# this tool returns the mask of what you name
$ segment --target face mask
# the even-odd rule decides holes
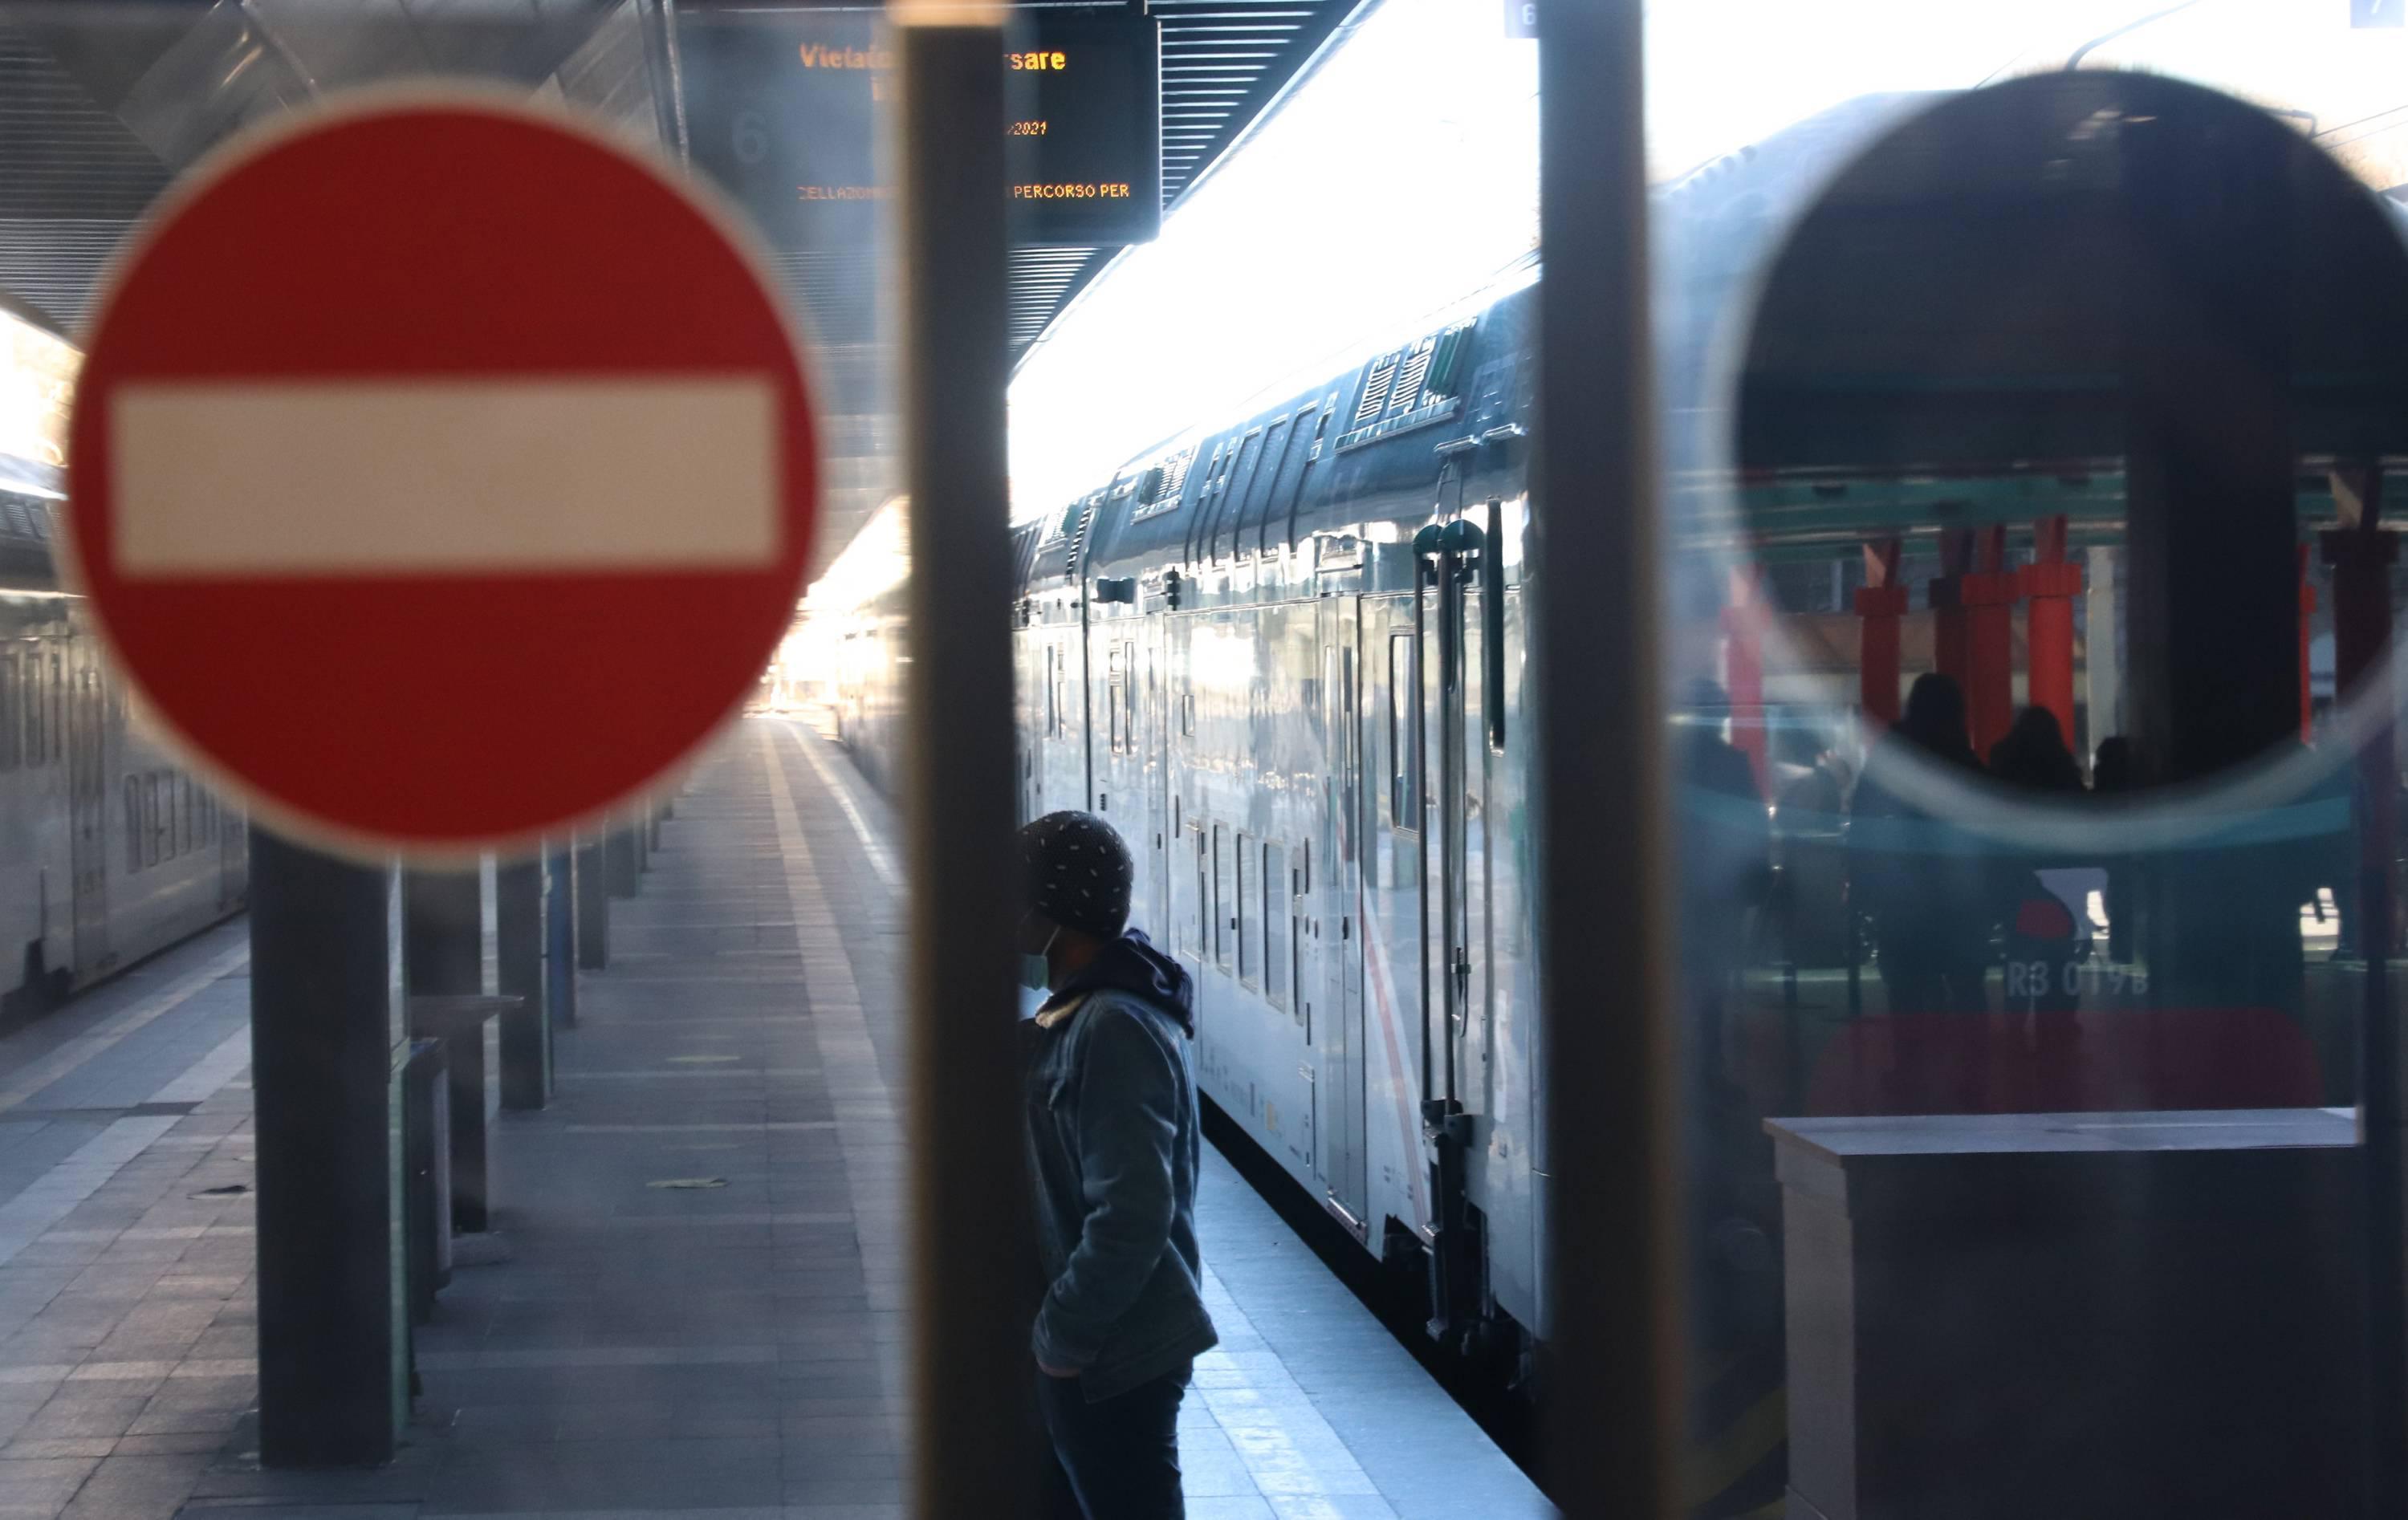
[[[1035,953],[1024,953],[1022,956],[1022,982],[1025,987],[1033,990],[1052,990],[1049,954],[1051,948],[1060,932],[1059,926],[1055,925],[1046,939],[1042,947]],[[1024,918],[1018,939],[1023,943],[1026,942],[1029,921],[1037,916],[1033,912]]]

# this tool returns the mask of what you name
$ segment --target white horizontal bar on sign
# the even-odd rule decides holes
[[[543,377],[507,381],[131,382],[110,398],[115,570],[124,578],[366,576],[437,573],[568,573],[652,568],[755,569],[774,565],[783,547],[779,396],[766,375],[632,380]]]

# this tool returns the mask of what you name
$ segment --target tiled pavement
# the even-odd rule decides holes
[[[251,1179],[240,925],[181,947],[0,1046],[0,1520],[64,1514],[233,1520],[411,1520],[420,1515],[874,1520],[901,1515],[899,1139],[889,1095],[898,1088],[899,913],[886,810],[824,743],[796,724],[752,719],[694,777],[638,900],[613,904],[612,969],[581,982],[580,1028],[562,1036],[558,1098],[544,1114],[505,1116],[494,1138],[494,1197],[508,1260],[458,1270],[418,1349],[424,1391],[408,1448],[380,1471],[261,1472],[250,1456],[255,1381],[249,1197],[208,1191]],[[1548,1514],[1523,1479],[1214,1157],[1201,1219],[1225,1345],[1199,1366],[1182,1436],[1196,1520]]]

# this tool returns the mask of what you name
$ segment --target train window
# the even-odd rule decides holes
[[[1060,733],[1059,695],[1056,671],[1059,658],[1059,650],[1051,644],[1045,647],[1044,703],[1045,707],[1044,732],[1050,737],[1058,737]]]
[[[1206,864],[1206,842],[1201,825],[1190,825],[1186,830],[1194,844],[1194,912],[1181,915],[1179,930],[1182,948],[1199,959],[1204,955],[1209,934],[1210,896]]]
[[[1123,720],[1124,700],[1128,678],[1125,664],[1124,646],[1115,644],[1109,647],[1107,652],[1107,689],[1108,746],[1110,753],[1123,753],[1127,738]]]
[[[1052,648],[1052,695],[1053,732],[1057,738],[1067,735],[1068,702],[1067,681],[1068,660],[1067,649],[1059,643]]]
[[[145,857],[146,865],[159,865],[167,853],[170,803],[167,792],[167,778],[164,772],[153,771],[150,774],[147,794],[146,839]]]
[[[1248,986],[1258,984],[1262,972],[1260,907],[1254,890],[1256,872],[1249,868],[1256,866],[1253,841],[1242,833],[1238,837],[1235,867],[1238,927],[1236,950],[1237,970],[1240,981]]]
[[[1388,783],[1392,826],[1402,832],[1418,832],[1421,804],[1417,746],[1413,744],[1412,699],[1418,690],[1417,640],[1412,631],[1398,631],[1391,635],[1389,659]]]
[[[17,665],[13,695],[17,703],[16,742],[18,758],[26,766],[38,766],[42,760],[44,710],[39,690],[40,657],[37,652],[28,652]]]
[[[1182,693],[1180,701],[1180,731],[1182,736],[1192,738],[1196,731],[1196,701],[1193,693]]]
[[[176,853],[179,855],[190,852],[194,842],[194,830],[193,785],[189,776],[178,778],[176,790],[177,799],[177,818]]]
[[[64,676],[63,657],[54,652],[50,658],[49,681],[47,695],[50,709],[50,758],[55,760],[64,757],[66,737],[64,719]]]
[[[1274,1008],[1286,1009],[1289,1005],[1288,990],[1291,896],[1285,850],[1281,844],[1266,841],[1262,849],[1261,889],[1261,911],[1263,940],[1262,975],[1265,994]]]
[[[1235,925],[1234,915],[1237,895],[1231,879],[1236,858],[1228,848],[1225,827],[1215,823],[1211,830],[1211,859],[1213,882],[1211,933],[1213,959],[1224,972],[1231,970]]]
[[[123,779],[122,785],[123,818],[123,831],[126,842],[126,866],[129,873],[138,871],[142,866],[142,842],[144,836],[142,827],[140,799],[140,779],[130,775]]]
[[[1138,750],[1136,686],[1137,647],[1134,641],[1125,641],[1122,646],[1124,672],[1127,673],[1121,691],[1122,705],[1121,721],[1126,753],[1134,754]]]
[[[13,652],[0,655],[0,770],[15,769],[20,762],[18,719],[22,699],[19,688],[19,660]]]

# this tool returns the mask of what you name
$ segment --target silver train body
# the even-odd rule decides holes
[[[31,1012],[241,910],[248,896],[248,838],[244,815],[218,799],[146,733],[84,620],[80,600],[60,590],[52,569],[50,508],[39,498],[0,488],[0,1010]]]

